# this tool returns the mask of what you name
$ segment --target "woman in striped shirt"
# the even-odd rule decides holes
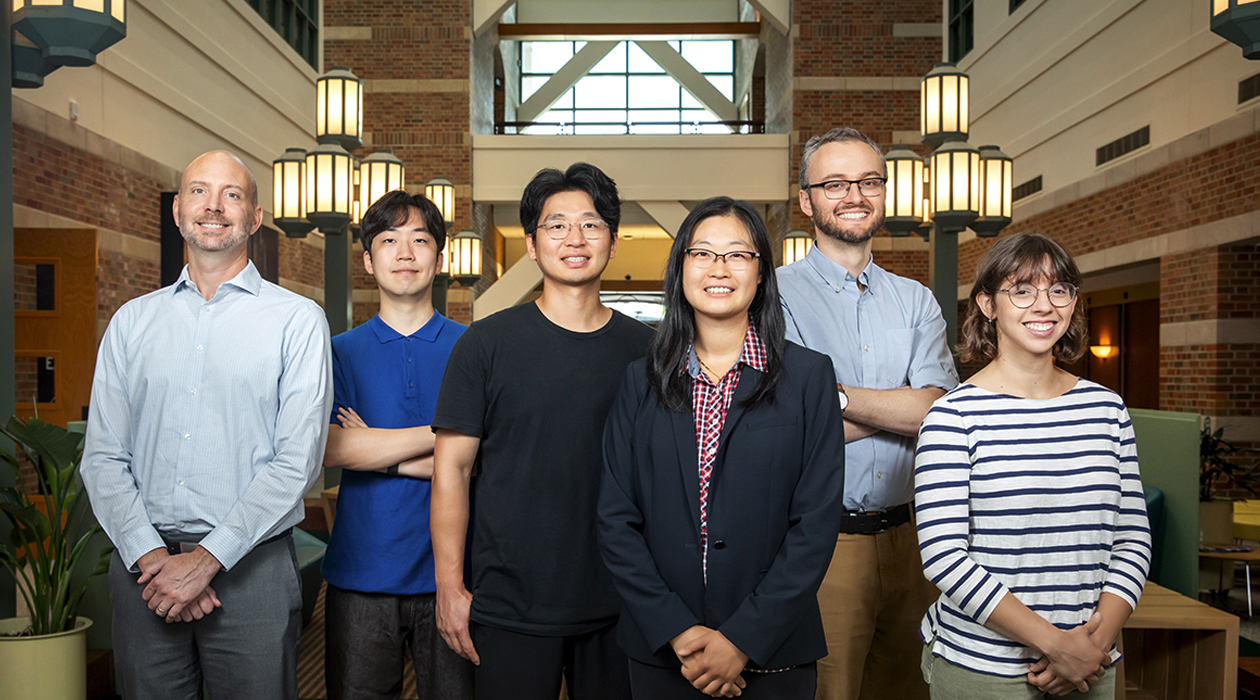
[[[1116,638],[1140,597],[1150,565],[1150,540],[1131,420],[1123,401],[1113,391],[1057,368],[1055,358],[1070,362],[1082,356],[1088,339],[1083,306],[1077,300],[1080,273],[1069,255],[1053,240],[1033,232],[1001,238],[980,263],[958,349],[963,362],[988,361],[985,367],[934,404],[921,427],[916,457],[916,518],[925,573],[944,593],[928,612],[920,628],[924,640],[923,671],[933,698],[1038,698],[1078,691],[1089,697],[1114,697]]]

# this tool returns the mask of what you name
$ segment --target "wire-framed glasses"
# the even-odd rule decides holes
[[[563,240],[569,236],[575,226],[587,240],[599,240],[609,228],[608,224],[600,219],[586,219],[576,223],[559,220],[549,221],[539,225],[538,229],[544,231],[551,240]]]
[[[696,267],[700,269],[707,269],[711,267],[719,260],[723,260],[729,270],[738,272],[747,269],[760,254],[750,251],[730,251],[726,253],[720,253],[704,248],[693,247],[686,250],[687,259]]]
[[[879,196],[883,194],[887,178],[866,178],[859,180],[852,180],[836,179],[807,185],[807,189],[820,189],[826,198],[834,200],[842,199],[848,195],[851,186],[856,184],[862,196],[870,198]]]
[[[1039,288],[1029,283],[1022,283],[1009,288],[996,290],[999,293],[1006,293],[1012,304],[1018,308],[1028,308],[1035,304],[1040,293],[1044,290],[1051,304],[1056,307],[1064,307],[1072,303],[1077,294],[1077,288],[1070,283],[1060,282],[1052,285],[1047,289]]]

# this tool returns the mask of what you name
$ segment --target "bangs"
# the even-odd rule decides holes
[[[997,273],[995,281],[1010,279],[1012,284],[1035,283],[1042,278],[1052,283],[1066,282],[1080,287],[1080,276],[1078,268],[1070,256],[1054,240],[1038,235],[1024,237],[1011,251],[1004,270],[993,270]]]

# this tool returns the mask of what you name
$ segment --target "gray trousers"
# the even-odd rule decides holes
[[[292,537],[287,537],[258,546],[229,571],[221,571],[210,582],[223,606],[199,621],[167,623],[148,608],[142,597],[144,586],[137,584],[138,574],[130,574],[115,551],[108,574],[113,612],[113,640],[118,689],[124,700],[198,700],[204,680],[211,700],[246,698],[262,700],[295,700],[297,696],[296,666],[301,622],[301,588]]]

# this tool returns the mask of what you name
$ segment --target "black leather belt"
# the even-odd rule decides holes
[[[196,544],[206,535],[202,534],[185,536],[181,538],[183,541],[177,540],[159,532],[164,544],[171,555],[176,555],[182,553],[182,544]],[[290,536],[292,532],[292,528],[287,528],[279,533],[261,542],[257,546],[262,546],[285,538]]]
[[[910,503],[882,510],[857,512],[846,512],[841,515],[841,523],[840,532],[850,534],[877,534],[910,521],[911,515]]]

